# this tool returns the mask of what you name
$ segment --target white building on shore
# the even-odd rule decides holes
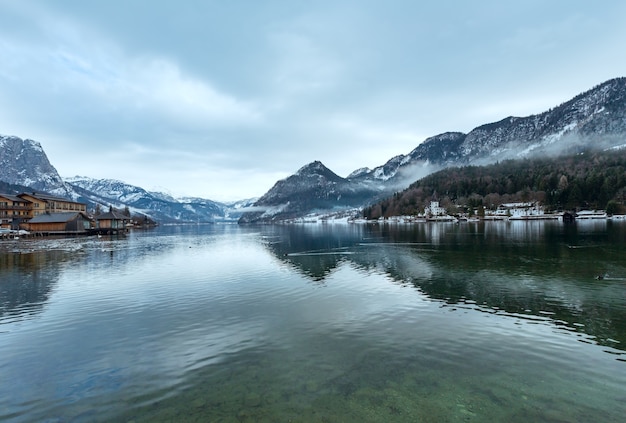
[[[532,219],[545,218],[546,214],[542,206],[535,202],[521,202],[519,203],[505,203],[500,205],[496,211],[489,213],[493,216],[501,218],[518,219]]]
[[[447,214],[446,210],[442,207],[441,208],[438,201],[431,201],[430,205],[425,207],[425,215],[428,217],[435,217],[446,216]]]

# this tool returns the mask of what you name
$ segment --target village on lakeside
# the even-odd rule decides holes
[[[626,220],[626,215],[609,215],[605,210],[590,210],[547,212],[544,207],[537,202],[528,202],[506,203],[500,205],[493,210],[482,208],[474,209],[469,213],[451,214],[443,207],[441,207],[439,201],[431,201],[429,206],[425,207],[424,212],[408,216],[394,216],[376,219],[391,222],[408,222],[451,221],[473,221],[530,220],[553,220],[566,221],[597,219]]]
[[[98,206],[92,215],[88,214],[86,204],[44,193],[31,192],[14,195],[0,193],[0,239],[13,239],[17,237],[31,236],[110,234],[126,233],[130,228],[140,228],[157,224],[146,216],[132,219],[127,209],[124,214],[109,206],[109,212],[101,213]],[[409,223],[432,222],[452,222],[553,220],[565,221],[600,219],[626,220],[626,215],[608,215],[606,211],[591,210],[548,212],[537,202],[504,203],[491,210],[483,208],[472,210],[468,213],[451,214],[437,201],[431,201],[430,205],[425,208],[424,212],[413,215],[384,217],[377,219],[354,218],[354,210],[350,213],[336,213],[325,215],[310,215],[300,218],[288,219],[281,223],[304,223],[327,222],[371,223],[384,222]]]
[[[137,219],[132,219],[129,212],[123,213],[116,210],[111,206],[107,213],[100,213],[98,206],[93,215],[87,214],[87,205],[82,203],[44,193],[33,192],[25,193],[14,195],[0,193],[0,239],[11,238],[18,236],[30,236],[112,234],[125,233],[132,227],[141,227],[155,224],[155,222],[145,217]]]

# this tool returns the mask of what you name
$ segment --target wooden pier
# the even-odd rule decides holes
[[[71,231],[37,231],[25,233],[18,233],[17,231],[11,232],[0,232],[0,240],[10,240],[27,239],[53,237],[71,237],[97,235],[125,235],[129,232],[128,228],[117,229],[103,228],[98,229],[94,228],[86,231],[73,232]]]
[[[25,233],[19,233],[16,231],[12,232],[4,232],[0,233],[0,240],[7,240],[30,239],[36,238],[57,237],[71,237],[80,236],[91,235],[92,233],[84,231],[79,232],[57,231],[37,231]]]

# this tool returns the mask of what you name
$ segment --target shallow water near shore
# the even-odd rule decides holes
[[[162,227],[121,237],[21,240],[0,242],[0,408],[0,421],[45,421],[192,421],[433,422],[622,421],[626,405],[626,222],[592,221],[565,225],[558,222],[435,223],[407,225],[324,225],[260,226],[212,225]]]

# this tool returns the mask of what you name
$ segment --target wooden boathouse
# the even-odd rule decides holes
[[[95,216],[96,225],[93,231],[99,234],[116,234],[128,231],[127,224],[130,223],[130,217],[110,209],[109,212]]]
[[[57,234],[88,234],[92,226],[92,221],[85,212],[45,212],[34,217],[27,222],[22,224],[26,230],[31,232],[50,235]]]

